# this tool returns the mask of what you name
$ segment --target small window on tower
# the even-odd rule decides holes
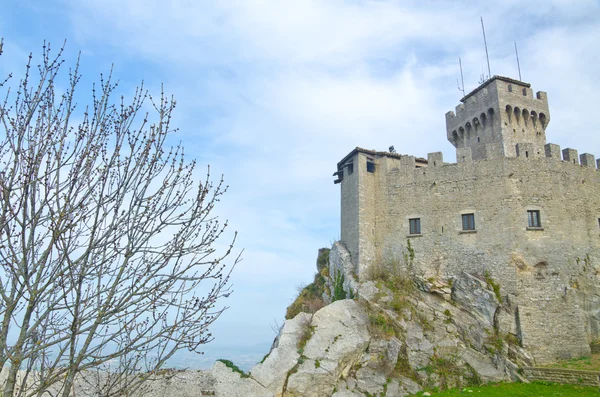
[[[539,210],[529,210],[527,211],[528,215],[528,227],[531,228],[540,228],[542,227],[541,223],[540,212]]]
[[[372,159],[367,159],[367,172],[372,173],[376,172],[375,171],[375,164]]]
[[[350,174],[348,175],[353,174],[353,163],[349,163],[347,166],[348,174]]]
[[[411,218],[413,219],[409,219],[409,234],[414,235],[421,234],[421,227],[420,218]]]
[[[468,214],[462,214],[462,230],[465,231],[474,231],[475,229],[474,216],[473,212]]]

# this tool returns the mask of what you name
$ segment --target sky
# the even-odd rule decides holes
[[[229,219],[230,232],[237,231],[236,254],[243,250],[243,260],[234,270],[232,279],[234,294],[222,303],[230,307],[212,327],[215,340],[207,346],[204,361],[187,357],[174,365],[200,366],[218,356],[248,363],[266,353],[299,286],[312,281],[318,248],[329,246],[340,237],[339,185],[332,184],[336,163],[356,146],[383,151],[393,144],[399,153],[425,157],[430,152],[442,151],[446,162],[455,162],[455,150],[446,139],[444,114],[458,104],[462,94],[457,87],[461,57],[466,93],[476,88],[487,67],[480,18],[484,19],[492,74],[519,79],[513,43],[518,45],[522,80],[531,83],[533,91],[548,92],[551,120],[546,132],[547,141],[600,156],[600,128],[592,122],[600,103],[600,0],[461,1],[327,0],[1,0],[0,5],[0,37],[4,37],[4,53],[0,60],[0,78],[11,72],[17,77],[22,76],[29,52],[39,57],[44,39],[57,49],[66,40],[65,58],[71,66],[80,52],[81,92],[91,91],[92,83],[112,69],[124,96],[130,98],[140,81],[153,95],[160,95],[161,86],[178,101],[173,122],[179,129],[170,136],[169,144],[183,144],[187,158],[198,161],[200,179],[209,163],[215,180],[223,174],[230,189],[214,211],[223,219]]]

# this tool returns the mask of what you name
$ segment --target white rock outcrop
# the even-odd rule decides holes
[[[281,396],[288,373],[297,364],[300,357],[297,346],[303,335],[310,326],[312,315],[307,313],[300,313],[294,318],[285,322],[276,341],[274,346],[269,354],[263,362],[258,364],[250,371],[251,375],[255,380],[275,394],[275,396]]]
[[[370,341],[370,335],[368,329],[369,320],[365,309],[354,300],[339,300],[318,311],[313,317],[311,327],[313,334],[306,344],[302,354],[302,360],[297,368],[297,372],[291,374],[287,381],[287,386],[284,396],[294,397],[298,396],[311,397],[330,397],[339,378],[350,371],[353,365],[359,361]]]

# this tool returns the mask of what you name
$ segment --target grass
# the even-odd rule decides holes
[[[471,387],[459,389],[452,389],[439,392],[430,391],[431,396],[439,397],[462,396],[469,396],[469,395],[485,397],[597,397],[600,390],[596,387],[588,387],[572,385],[565,385],[542,382],[533,382],[529,384],[519,383],[503,383],[491,384],[479,387]],[[414,395],[415,396],[423,396],[423,391]]]
[[[285,318],[287,319],[291,319],[301,312],[313,314],[326,305],[323,299],[323,293],[328,290],[326,279],[330,276],[328,268],[330,249],[326,248],[320,248],[317,260],[317,272],[312,283],[299,288],[299,294],[292,304],[287,308]]]
[[[251,376],[242,370],[230,360],[223,359],[219,359],[215,361],[220,361],[233,371],[239,373],[242,378],[247,378]]]
[[[572,369],[577,370],[600,371],[600,353],[598,354],[594,354],[588,357],[582,357],[560,362],[546,366],[549,368]]]
[[[396,336],[396,331],[393,322],[387,315],[382,312],[378,313],[373,313],[369,315],[370,327],[369,326],[370,334],[376,337],[388,339],[392,337]]]
[[[307,324],[305,324],[303,332],[299,339],[297,343],[297,348],[299,353],[302,354],[305,346],[315,332],[316,326],[310,326]]]
[[[324,266],[314,277],[314,281],[310,284],[299,288],[299,294],[292,304],[287,308],[285,318],[287,319],[291,319],[301,312],[309,313],[313,314],[320,309],[325,306],[322,296],[326,288],[326,278],[329,277],[328,268]]]

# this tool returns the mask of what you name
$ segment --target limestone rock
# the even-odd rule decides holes
[[[393,370],[397,362],[400,351],[402,347],[402,342],[395,337],[388,339],[372,339],[369,345],[368,353],[363,356],[362,364],[371,368],[380,370],[387,375]]]
[[[333,393],[331,397],[364,397],[364,394],[362,393],[346,389],[342,389]]]
[[[452,290],[452,297],[454,301],[461,305],[471,313],[479,317],[484,322],[484,326],[493,327],[494,323],[494,316],[497,310],[500,305],[493,291],[489,289],[485,281],[464,272],[460,276],[455,279]]]
[[[378,395],[384,391],[384,386],[387,382],[385,374],[380,371],[370,368],[366,367],[362,367],[356,372],[356,376],[357,382],[356,389],[363,393],[368,393],[371,395]]]
[[[397,379],[400,381],[400,388],[408,394],[415,394],[422,390],[422,387],[416,382],[411,379],[401,376]]]
[[[358,289],[359,284],[356,278],[357,271],[351,259],[350,253],[342,242],[338,241],[333,244],[333,245],[329,255],[329,275],[332,277],[341,273],[344,277],[343,287],[346,292],[351,292],[356,293]],[[333,285],[330,285],[331,290],[333,291]]]
[[[220,362],[216,362],[210,371],[210,373],[214,379],[214,387],[215,395],[221,397],[246,397],[250,396],[255,397],[274,397],[275,395],[268,389],[259,384],[258,382],[251,378],[243,378],[237,373],[233,371]]]
[[[263,363],[259,363],[250,371],[252,376],[255,380],[278,396],[282,394],[285,381],[288,373],[297,363],[300,356],[297,350],[298,342],[304,333],[306,328],[310,326],[312,315],[307,313],[300,313],[295,317],[285,322],[273,348]]]
[[[341,300],[328,305],[314,314],[311,325],[314,333],[305,346],[303,354],[306,357],[295,373],[289,376],[284,396],[289,397],[303,396],[308,397],[330,397],[341,374],[347,374],[352,366],[358,361],[369,344],[370,336],[368,330],[368,317],[364,309],[356,302],[352,300]]]
[[[217,381],[210,370],[206,371],[195,371],[187,370],[183,371],[171,370],[167,370],[162,374],[152,379],[142,386],[138,392],[145,397],[159,397],[168,396],[195,397],[199,395],[209,395],[213,393],[217,396],[215,385]],[[85,382],[80,382],[77,386],[74,395],[81,397],[104,395],[93,386],[95,382],[90,382],[88,378]]]
[[[416,368],[424,367],[428,365],[431,357],[434,354],[433,345],[425,336],[423,332],[423,328],[417,323],[415,321],[407,322],[406,333],[406,342],[408,353],[408,359],[411,367]]]
[[[387,387],[386,397],[404,397],[408,395],[412,395],[417,393],[423,389],[419,384],[412,380],[408,378],[400,376],[399,378],[393,379],[390,382]]]
[[[504,380],[507,380],[504,372],[500,371],[496,367],[487,356],[472,349],[466,349],[461,352],[461,358],[473,368],[484,382],[496,382]]]
[[[375,301],[376,295],[379,291],[379,290],[376,286],[374,281],[366,281],[368,282],[361,283],[358,289],[358,296],[368,301]]]

